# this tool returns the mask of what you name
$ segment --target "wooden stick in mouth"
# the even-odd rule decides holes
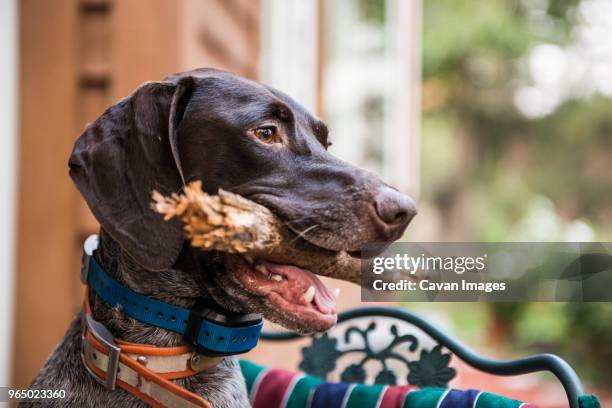
[[[267,208],[243,197],[220,189],[217,195],[210,195],[202,191],[200,181],[195,181],[184,187],[184,193],[164,196],[155,190],[152,194],[153,202],[152,206],[155,211],[164,215],[164,219],[169,220],[173,218],[179,219],[183,225],[186,238],[190,240],[192,246],[204,249],[240,254],[256,259],[261,258],[275,263],[295,265],[317,274],[361,284],[361,262],[344,251],[330,251],[306,242],[291,231]]]

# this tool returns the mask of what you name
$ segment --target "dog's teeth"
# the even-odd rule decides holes
[[[339,289],[341,288],[335,288],[333,293],[336,298],[339,296],[341,290]]]
[[[268,271],[265,265],[261,264],[257,264],[259,265],[256,265],[255,270],[260,273],[268,275]]]
[[[312,303],[313,299],[314,301],[315,292],[315,288],[314,286],[310,286],[306,291],[303,296],[305,302],[308,304]]]
[[[282,281],[283,279],[284,278],[280,275],[276,274],[271,274],[270,278],[275,281]]]

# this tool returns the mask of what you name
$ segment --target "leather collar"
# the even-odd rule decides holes
[[[81,358],[85,367],[94,379],[110,390],[115,390],[117,386],[127,391],[155,408],[189,407],[212,408],[211,404],[201,396],[176,384],[171,381],[195,375],[217,365],[222,361],[222,357],[208,357],[195,352],[189,346],[169,347],[159,347],[127,342],[114,338],[102,324],[93,319],[89,303],[89,290],[86,290],[84,304]]]

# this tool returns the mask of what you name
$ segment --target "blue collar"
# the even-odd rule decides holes
[[[186,309],[151,298],[133,291],[116,280],[105,271],[95,259],[93,255],[98,245],[98,239],[97,235],[92,235],[85,241],[81,272],[81,280],[98,294],[109,306],[120,309],[123,313],[140,322],[161,328],[181,334],[186,342],[195,348],[200,353],[211,356],[224,356],[244,353],[256,347],[263,324],[261,317],[256,314],[232,314],[219,309],[213,305],[203,303],[197,304],[193,309]]]

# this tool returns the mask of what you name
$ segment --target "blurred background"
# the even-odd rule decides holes
[[[144,81],[164,78],[165,74],[205,66],[229,70],[280,88],[323,118],[331,128],[332,152],[346,160],[372,170],[417,199],[420,212],[404,238],[413,241],[612,241],[612,3],[608,0],[426,0],[144,0],[7,0],[0,2],[0,110],[0,176],[3,198],[0,202],[0,385],[27,386],[81,305],[82,291],[78,276],[81,242],[98,227],[67,175],[67,159],[73,143],[87,123]],[[406,304],[485,354],[502,358],[543,351],[559,353],[577,368],[591,390],[605,397],[612,388],[612,304]],[[528,376],[520,379],[492,378],[463,367],[451,386],[480,388],[551,407],[564,407],[562,389],[547,376]],[[261,345],[249,357],[269,365],[290,366],[298,362],[299,348]],[[359,288],[342,285],[341,306],[347,307],[359,304]]]

